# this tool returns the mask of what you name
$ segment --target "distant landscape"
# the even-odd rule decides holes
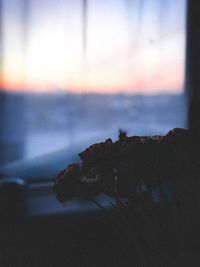
[[[164,134],[173,127],[186,127],[186,113],[185,100],[182,95],[172,95],[168,94],[158,95],[135,95],[115,94],[111,95],[89,94],[80,94],[60,93],[50,94],[12,94],[8,93],[4,94],[0,94],[0,122],[1,130],[0,142],[1,148],[5,146],[11,148],[6,150],[6,154],[7,160],[16,160],[16,158],[31,158],[57,150],[71,145],[75,143],[84,142],[89,139],[98,141],[103,140],[108,137],[117,138],[119,129],[127,131],[128,135],[147,135]],[[10,154],[14,155],[13,149],[22,151],[13,158],[8,155]]]

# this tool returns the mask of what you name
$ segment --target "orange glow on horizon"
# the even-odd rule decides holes
[[[10,80],[6,81],[0,83],[0,88],[5,91],[10,92],[28,92],[32,93],[37,92],[49,92],[64,91],[72,93],[98,93],[102,94],[125,93],[135,94],[140,93],[148,93],[152,94],[161,93],[180,93],[183,91],[184,81],[184,71],[178,66],[173,66],[170,70],[162,69],[155,75],[148,77],[130,77],[130,79],[126,81],[126,84],[117,84],[117,80],[115,84],[113,84],[112,79],[110,85],[108,82],[104,84],[100,83],[96,85],[87,83],[81,79],[77,81],[70,85],[63,85],[63,87],[55,87],[55,85],[50,84],[42,85],[38,84],[32,85],[24,83],[16,82]]]
[[[49,61],[44,60],[37,64],[39,58],[34,58],[34,62],[29,62],[25,65],[9,61],[5,68],[1,79],[0,86],[3,90],[12,92],[48,92],[65,91],[75,93],[133,93],[152,93],[152,94],[165,92],[170,93],[182,93],[184,84],[184,64],[183,51],[177,50],[176,37],[164,43],[161,50],[160,45],[153,46],[141,47],[133,51],[127,48],[122,50],[118,54],[97,62],[92,62],[89,57],[85,66],[80,62],[73,68],[68,65],[59,67],[58,59],[51,67]],[[161,56],[156,56],[159,52]],[[170,56],[174,53],[173,57]]]

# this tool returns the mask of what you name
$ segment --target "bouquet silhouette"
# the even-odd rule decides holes
[[[165,136],[135,136],[127,137],[125,132],[120,131],[119,140],[115,142],[108,138],[105,142],[92,145],[84,151],[80,153],[81,163],[71,164],[57,176],[53,189],[59,202],[66,202],[76,197],[93,200],[104,212],[108,219],[112,224],[114,230],[124,244],[124,249],[131,251],[136,251],[139,262],[142,266],[155,266],[160,265],[163,261],[167,264],[168,261],[179,254],[183,259],[183,252],[189,248],[197,245],[195,242],[200,220],[200,161],[196,154],[195,137],[190,131],[185,129],[175,128],[167,133]],[[96,201],[95,197],[102,193],[112,197],[116,201],[112,205],[112,209],[107,210]]]

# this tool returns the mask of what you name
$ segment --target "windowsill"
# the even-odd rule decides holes
[[[48,183],[39,185],[38,184],[29,186],[25,195],[26,206],[25,207],[25,216],[29,217],[48,216],[60,216],[67,215],[65,216],[78,215],[82,215],[90,213],[98,213],[102,211],[94,202],[90,201],[75,199],[67,204],[63,204],[59,203],[52,191],[52,183]],[[97,196],[96,201],[99,202],[104,207],[108,209],[110,207],[110,203],[112,199],[106,196],[102,195],[98,197]]]
[[[22,180],[15,178],[3,179],[5,180],[1,180],[0,187],[0,215],[7,220],[7,218],[20,218],[36,218],[55,217],[66,216],[64,217],[83,216],[87,214],[98,214],[102,213],[103,209],[99,207],[94,202],[90,200],[86,200],[74,199],[74,200],[64,204],[60,204],[52,190],[53,182],[26,184],[27,183],[22,184]],[[111,208],[110,203],[114,200],[104,195],[100,195],[94,199],[102,206],[107,209]]]

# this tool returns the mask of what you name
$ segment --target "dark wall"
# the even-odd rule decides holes
[[[186,91],[189,97],[189,125],[192,130],[199,136],[200,136],[200,80],[200,1],[188,0],[187,17],[187,36],[186,59]]]

